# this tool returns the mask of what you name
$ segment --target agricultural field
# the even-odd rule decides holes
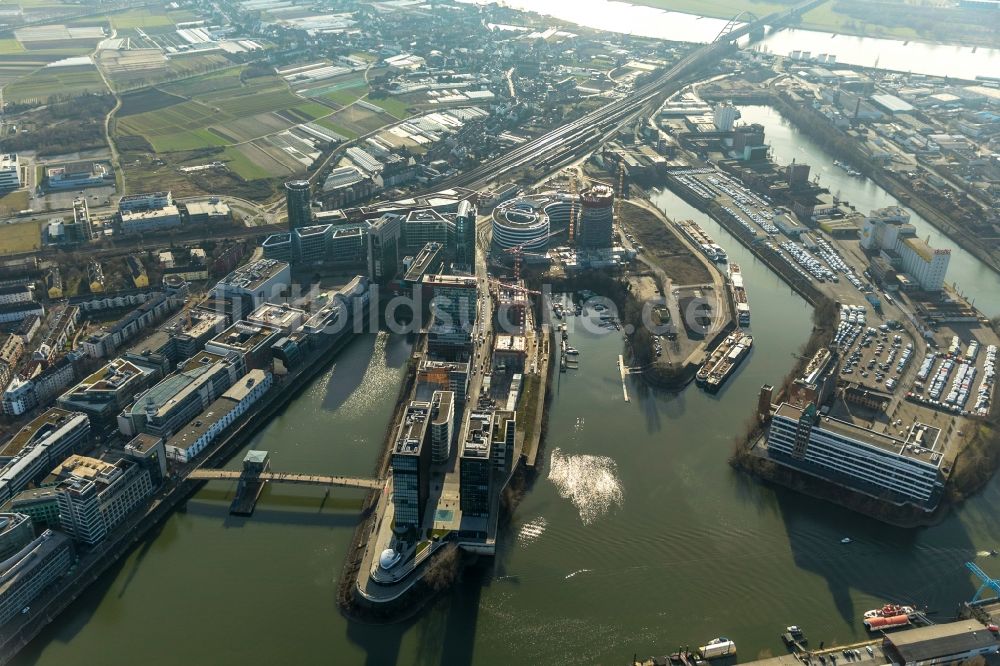
[[[94,66],[73,66],[69,67],[47,67],[39,69],[4,87],[4,99],[13,102],[30,102],[43,103],[52,95],[77,95],[89,92],[106,92],[106,86]]]
[[[384,112],[377,112],[364,108],[359,105],[354,105],[340,110],[326,118],[333,126],[319,121],[324,126],[345,135],[354,137],[370,133],[387,125],[397,122],[396,118]],[[334,126],[344,128],[347,133],[336,130]]]
[[[162,96],[154,110],[124,115],[117,124],[118,134],[143,136],[157,152],[185,151],[205,146],[222,146],[249,141],[314,119],[323,109],[292,94],[285,83],[276,77],[256,77],[242,83],[237,70],[227,71],[218,76],[199,77],[163,86],[161,92],[175,96],[178,101],[168,105]]]
[[[168,28],[173,29],[174,24],[197,19],[197,15],[192,12],[185,10],[166,11],[162,8],[152,7],[141,7],[109,15],[108,19],[113,27],[117,30],[125,30],[139,28],[145,30],[159,28]]]
[[[395,118],[401,120],[408,118],[411,114],[408,113],[409,104],[397,97],[387,97],[376,100],[368,99],[368,102],[382,108],[389,114]]]
[[[16,39],[10,38],[0,39],[0,55],[6,55],[16,53],[20,53],[24,51],[23,46]]]

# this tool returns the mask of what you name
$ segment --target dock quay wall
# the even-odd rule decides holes
[[[37,599],[33,605],[37,612],[33,619],[12,634],[3,638],[0,644],[0,666],[8,663],[51,622],[83,593],[87,587],[108,571],[138,543],[170,516],[182,503],[194,495],[205,482],[182,479],[170,479],[166,487],[157,494],[144,511],[134,514],[106,540],[82,556],[75,576],[61,588],[43,595],[40,606]],[[199,466],[215,467],[226,462],[317,376],[326,370],[333,359],[354,338],[348,325],[341,336],[328,347],[307,358],[298,374],[293,373],[277,384],[242,418],[221,435]]]

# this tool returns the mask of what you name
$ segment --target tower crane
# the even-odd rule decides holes
[[[539,239],[533,239],[524,243],[507,248],[502,251],[512,255],[514,261],[515,279],[515,284],[519,284],[521,277],[520,273],[522,257],[524,253],[524,249],[526,245],[532,245],[546,240],[562,233],[566,229],[560,229],[555,231],[551,231],[543,237]]]

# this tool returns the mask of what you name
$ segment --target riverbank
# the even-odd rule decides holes
[[[145,511],[132,516],[107,539],[81,557],[75,576],[59,588],[52,590],[32,602],[34,611],[28,621],[2,637],[0,644],[0,666],[8,663],[44,629],[81,596],[87,589],[126,555],[155,528],[159,527],[184,502],[191,498],[205,485],[206,481],[189,481],[182,477],[170,479],[149,504]],[[255,407],[223,433],[197,466],[217,467],[228,461],[239,451],[287,405],[330,365],[341,350],[356,338],[350,332],[353,326],[349,325],[344,328],[346,333],[327,348],[306,359],[299,371],[287,376],[262,397]],[[368,313],[366,307],[361,320]]]
[[[826,33],[903,41],[917,41],[930,45],[965,45],[998,48],[996,37],[982,23],[982,10],[951,8],[944,9],[916,7],[910,4],[878,2],[867,0],[837,0],[805,13],[796,28]],[[695,15],[728,20],[745,11],[761,16],[785,8],[781,2],[754,0],[723,0],[719,2],[707,3],[700,0],[629,0],[630,4]],[[967,29],[970,25],[983,30]]]
[[[782,95],[771,93],[766,104],[774,108],[800,131],[818,143],[833,156],[856,166],[864,175],[872,180],[880,187],[924,218],[936,229],[978,259],[995,272],[1000,273],[1000,256],[996,253],[986,249],[977,237],[965,231],[959,222],[944,215],[941,209],[924,200],[902,181],[894,177],[891,172],[872,160],[855,142],[838,131],[828,120],[806,105],[795,105]]]

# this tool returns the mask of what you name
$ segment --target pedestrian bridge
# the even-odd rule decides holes
[[[252,481],[333,487],[360,488],[372,490],[381,490],[385,483],[377,479],[365,478],[359,478],[265,471],[252,476],[240,471],[208,469],[196,469],[189,473],[187,478],[191,480],[205,480]]]

